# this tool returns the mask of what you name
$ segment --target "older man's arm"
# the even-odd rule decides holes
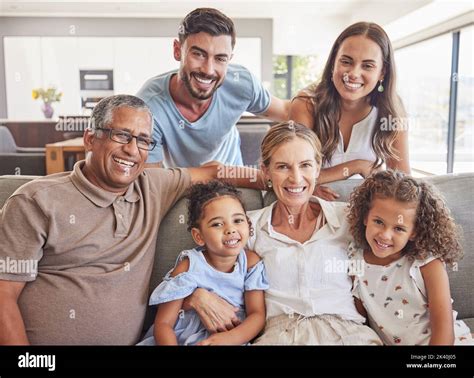
[[[225,181],[237,187],[249,188],[259,190],[266,190],[263,175],[261,171],[257,169],[247,167],[227,166],[221,163],[214,161],[207,163],[200,167],[194,168],[186,168],[190,174],[192,183],[205,182],[216,179]]]
[[[26,283],[24,282],[20,282],[0,280],[0,345],[29,345],[24,323],[18,304],[18,299]]]
[[[152,163],[147,163],[145,164],[145,168],[164,168],[163,163],[161,160],[160,162]]]

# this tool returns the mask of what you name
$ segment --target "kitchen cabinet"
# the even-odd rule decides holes
[[[173,57],[173,38],[167,38],[161,37],[159,38],[114,38],[114,93],[121,93],[136,94],[143,84],[152,77],[179,67],[179,62],[175,61]]]
[[[79,69],[113,69],[114,63],[114,38],[98,37],[76,37],[78,45],[79,56],[78,61]],[[78,72],[77,76],[79,76]]]
[[[22,120],[33,119],[42,119],[44,117],[41,111],[41,101],[32,99],[32,89],[42,86],[41,37],[5,37],[4,42],[5,72],[7,99],[7,106],[8,118]]]
[[[41,41],[42,67],[42,81],[44,86],[55,86],[64,93],[60,102],[53,105],[55,109],[55,115],[76,114],[80,114],[81,108],[81,103],[79,95],[79,58],[82,53],[79,49],[78,39],[73,37],[43,37]]]

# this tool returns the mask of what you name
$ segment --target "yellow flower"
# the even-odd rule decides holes
[[[33,100],[42,99],[44,103],[51,103],[58,102],[60,101],[63,94],[62,92],[58,92],[56,87],[49,87],[45,89],[43,88],[36,88],[32,90],[32,96]]]

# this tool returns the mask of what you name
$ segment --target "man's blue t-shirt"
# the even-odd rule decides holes
[[[150,151],[147,163],[153,163],[163,161],[165,167],[195,167],[212,160],[231,165],[243,165],[240,147],[240,139],[238,131],[235,125],[245,111],[256,114],[265,112],[270,104],[270,94],[262,85],[245,67],[237,65],[229,65],[224,82],[213,94],[210,106],[200,119],[194,122],[190,122],[180,113],[172,99],[169,90],[169,85],[172,75],[176,74],[177,70],[154,77],[147,81],[137,94],[150,108],[154,116],[153,137],[157,144],[154,150]]]

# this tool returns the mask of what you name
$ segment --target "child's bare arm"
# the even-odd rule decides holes
[[[355,306],[360,315],[364,316],[367,320],[367,312],[364,306],[363,307],[362,301],[358,298],[354,297],[354,300]]]
[[[154,327],[154,335],[155,341],[157,345],[177,345],[177,340],[176,335],[174,331],[174,326],[175,324],[182,306],[183,299],[179,299],[174,301],[163,303],[158,306],[157,313],[155,318]]]
[[[261,290],[245,291],[245,303],[247,316],[243,322],[232,330],[213,334],[208,338],[200,342],[198,345],[241,345],[246,343],[256,337],[263,328],[265,324],[265,313],[264,292]]]
[[[174,330],[174,326],[177,320],[180,311],[182,307],[184,298],[160,304],[158,307],[154,323],[154,334],[156,345],[177,345],[177,339]],[[189,260],[186,258],[179,262],[171,274],[171,278],[179,274],[188,271],[189,267]]]
[[[449,282],[448,276],[445,268],[442,262],[438,258],[425,265],[420,268],[424,281],[427,292],[430,316],[431,334],[430,345],[452,345],[454,342],[454,331],[452,309]]]
[[[367,322],[367,312],[364,306],[363,305],[362,301],[358,298],[354,296],[353,297],[355,306],[360,315],[364,316],[366,319],[366,324]],[[350,277],[351,279],[353,284],[354,284],[355,276],[351,275]]]
[[[241,345],[246,343],[256,337],[263,328],[265,324],[265,318],[266,314],[265,309],[264,290],[251,290],[244,293],[245,306],[246,310],[246,318],[240,325],[229,331],[217,333],[202,341],[198,345]],[[259,255],[252,251],[246,251],[247,255],[248,269],[250,270],[254,265],[260,261]]]

